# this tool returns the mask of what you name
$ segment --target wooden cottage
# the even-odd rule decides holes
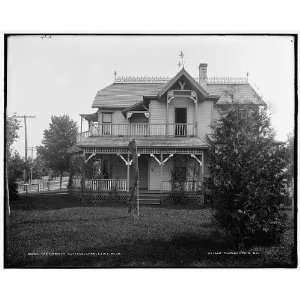
[[[73,180],[73,185],[87,192],[92,192],[100,195],[113,190],[122,193],[128,192],[130,179],[130,171],[131,157],[128,151],[128,142],[134,139],[137,145],[139,172],[139,189],[141,198],[155,200],[158,195],[170,193],[178,183],[185,193],[196,193],[201,192],[203,181],[208,174],[205,161],[207,148],[206,135],[210,133],[212,124],[233,104],[239,104],[247,110],[249,106],[265,105],[263,100],[248,82],[247,78],[207,78],[207,64],[199,64],[199,78],[193,78],[183,67],[173,78],[151,77],[116,77],[113,83],[97,92],[92,105],[96,112],[89,114],[81,114],[82,120],[88,121],[88,130],[78,135],[77,145],[86,160],[93,169],[90,176],[80,180]]]

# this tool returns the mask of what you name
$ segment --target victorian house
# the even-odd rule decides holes
[[[174,187],[174,182],[179,182],[186,193],[201,192],[203,181],[209,174],[206,165],[207,145],[205,136],[211,132],[211,127],[218,118],[234,104],[240,104],[245,113],[250,106],[266,105],[254,88],[250,85],[247,78],[207,78],[207,64],[200,64],[198,77],[194,79],[183,67],[173,78],[153,77],[116,77],[113,83],[97,92],[92,105],[94,113],[81,115],[82,119],[88,121],[88,130],[79,132],[77,143],[77,147],[85,157],[85,161],[90,163],[95,169],[90,177],[73,184],[85,191],[101,194],[113,190],[124,193],[129,191],[131,157],[128,151],[128,142],[134,139],[137,146],[139,173],[139,187],[141,198],[157,199],[155,195],[168,194]]]

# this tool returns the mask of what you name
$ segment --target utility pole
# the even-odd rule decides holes
[[[30,151],[31,151],[31,157],[33,160],[34,156],[34,151],[36,151],[36,148],[34,147],[30,147],[26,148]]]
[[[34,147],[28,147],[28,150],[31,151],[31,162],[33,163],[34,156],[34,151],[37,149]],[[32,165],[31,163],[30,170],[30,185],[32,182],[32,176],[33,168],[33,164]]]
[[[29,115],[21,115],[19,116],[15,116],[16,118],[20,118],[24,120],[25,137],[25,162],[24,177],[24,181],[26,182],[28,181],[27,166],[27,152],[28,148],[27,143],[27,122],[26,122],[28,118],[34,118],[37,116]]]

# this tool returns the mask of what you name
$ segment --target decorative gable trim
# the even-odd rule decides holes
[[[208,97],[209,95],[194,79],[183,67],[180,72],[179,72],[169,81],[166,84],[161,90],[158,95],[160,97],[161,97],[168,92],[171,87],[179,80],[181,76],[185,76],[187,80],[188,80],[195,90],[196,90],[205,97]]]

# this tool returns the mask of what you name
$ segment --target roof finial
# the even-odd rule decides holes
[[[114,79],[116,82],[117,75],[117,71],[114,71]]]
[[[184,54],[182,50],[181,49],[179,56],[181,60],[180,60],[178,64],[179,68],[182,66],[183,69],[184,67]]]

